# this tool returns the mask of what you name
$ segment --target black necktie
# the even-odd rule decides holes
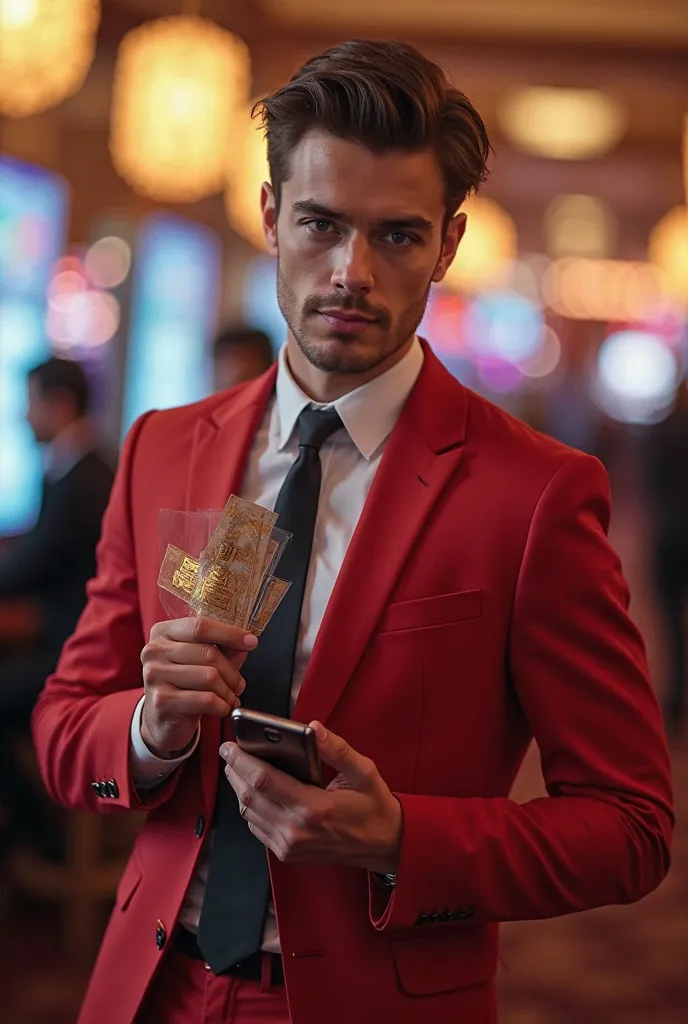
[[[248,656],[242,673],[247,683],[241,702],[244,707],[288,717],[295,655],[303,600],[310,561],[322,476],[319,448],[342,423],[336,411],[305,408],[298,419],[299,453],[282,486],[274,509],[279,515],[277,526],[294,534],[278,565],[277,573],[292,584],[274,616],[257,650]],[[260,949],[266,909],[269,896],[269,876],[265,847],[251,832],[240,814],[236,795],[224,776],[222,761],[214,821],[214,836],[207,883],[197,936],[199,947],[213,971],[218,974]]]

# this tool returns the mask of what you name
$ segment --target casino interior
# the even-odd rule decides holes
[[[666,622],[653,575],[654,523],[646,452],[654,431],[680,410],[688,385],[688,13],[685,0],[422,0],[0,0],[0,559],[35,522],[41,499],[42,457],[25,420],[27,370],[52,354],[79,363],[91,387],[95,427],[114,458],[129,427],[143,411],[195,402],[214,390],[213,342],[220,330],[241,323],[266,334],[276,354],[287,329],[275,297],[276,266],[264,247],[258,199],[268,173],[264,139],[249,115],[254,101],[287,79],[307,56],[349,37],[396,38],[412,42],[443,66],[484,117],[493,147],[489,181],[466,202],[467,232],[445,282],[433,287],[420,332],[457,379],[537,429],[601,458],[610,476],[613,498],[612,537],[632,589],[631,611],[647,644],[653,682],[661,701],[666,693],[670,656]],[[498,984],[503,1024],[679,1024],[688,1008],[688,716],[668,720],[678,817],[672,869],[659,889],[637,905],[503,927]],[[67,1024],[74,1021],[127,855],[140,824],[140,815],[91,817],[49,809],[64,842],[64,857],[56,864],[21,846],[5,828],[0,879],[0,999],[7,1024]],[[517,781],[515,800],[543,793],[537,748],[532,747]],[[4,646],[21,619],[22,607],[0,600],[0,689]],[[29,739],[14,737],[23,771],[36,783],[37,768]],[[688,459],[688,417],[671,441]]]

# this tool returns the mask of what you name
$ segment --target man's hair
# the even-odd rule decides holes
[[[265,332],[247,325],[236,325],[236,326],[222,330],[215,339],[214,346],[214,358],[230,354],[240,348],[250,348],[262,362],[267,370],[274,360],[274,354],[271,340]]]
[[[287,84],[255,105],[252,116],[260,116],[267,140],[268,161],[278,211],[282,185],[291,175],[291,153],[308,131],[315,129],[360,144],[373,152],[434,150],[445,179],[446,219],[451,219],[468,195],[475,192],[488,175],[486,163],[491,148],[483,121],[466,96],[451,84],[442,68],[409,44],[389,41],[355,40],[344,42],[307,61]]]
[[[28,374],[29,378],[37,383],[42,394],[46,397],[58,392],[65,393],[72,398],[78,416],[84,416],[88,408],[90,397],[88,381],[84,372],[80,365],[74,361],[55,357],[52,357],[31,369]]]

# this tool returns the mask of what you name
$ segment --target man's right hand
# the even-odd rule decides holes
[[[257,637],[243,629],[207,618],[184,618],[155,624],[151,629],[150,638],[141,655],[145,695],[141,721],[141,737],[150,751],[161,758],[173,757],[191,742],[203,713],[225,718],[239,702],[238,698],[245,686],[240,670],[248,652],[258,645]]]

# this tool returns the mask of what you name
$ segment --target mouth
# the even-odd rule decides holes
[[[359,333],[378,321],[374,318],[368,317],[356,311],[352,311],[337,309],[332,310],[318,310],[319,315],[323,317],[330,327],[341,333]]]

